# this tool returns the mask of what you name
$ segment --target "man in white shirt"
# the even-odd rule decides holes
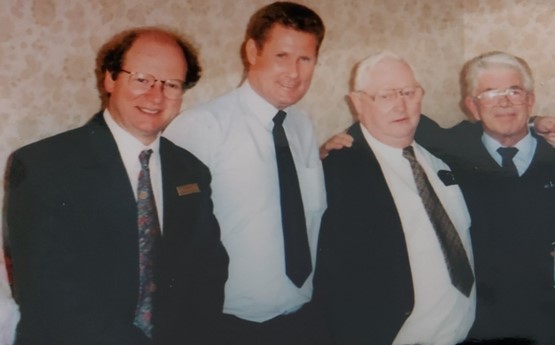
[[[214,210],[221,227],[223,243],[230,257],[229,277],[225,290],[223,340],[225,344],[325,344],[327,340],[317,314],[308,303],[312,296],[312,271],[315,265],[315,255],[321,216],[325,208],[325,195],[322,169],[312,124],[306,113],[294,106],[305,94],[309,88],[325,29],[321,18],[308,7],[288,2],[277,2],[262,8],[252,16],[248,26],[244,50],[247,65],[246,79],[242,86],[221,97],[186,112],[174,120],[164,133],[166,137],[195,154],[210,168],[213,178],[212,183]],[[302,201],[299,217],[304,217],[296,232],[303,237],[302,254],[304,262],[289,265],[290,255],[286,233],[286,208],[292,203],[285,199],[276,144],[276,114],[286,115],[283,125],[296,173],[293,184],[298,184]],[[298,275],[288,273],[300,267],[304,267]]]
[[[315,286],[315,297],[322,305],[337,345],[370,344],[421,344],[440,345],[455,344],[465,339],[474,319],[475,293],[469,230],[470,220],[462,194],[448,166],[412,140],[420,117],[421,103],[424,93],[409,64],[393,53],[385,52],[366,58],[358,65],[350,98],[360,120],[347,130],[354,140],[351,147],[331,152],[324,162],[328,207],[322,221]],[[453,242],[444,241],[445,232]]]

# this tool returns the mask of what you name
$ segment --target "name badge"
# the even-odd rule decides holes
[[[183,196],[195,193],[199,193],[200,191],[200,189],[197,183],[190,183],[192,184],[188,184],[179,186],[176,187],[177,193],[179,196]]]

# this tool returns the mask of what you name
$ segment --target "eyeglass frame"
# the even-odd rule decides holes
[[[419,100],[421,100],[425,93],[425,90],[419,85],[415,85],[413,86],[409,86],[401,88],[396,88],[380,90],[374,94],[370,94],[364,91],[360,90],[355,92],[361,93],[365,95],[373,101],[379,104],[386,104],[390,105],[397,100],[400,95],[404,100],[409,101],[416,101],[416,99],[411,99],[402,93],[408,89],[414,89],[416,97],[416,91],[419,90],[421,91],[421,95],[418,96]],[[391,92],[395,95],[393,99],[389,99],[379,98],[376,100],[380,93],[384,93],[387,92]]]
[[[149,85],[144,84],[145,88],[141,90],[143,94],[149,91],[148,90],[153,88],[156,82],[161,82],[162,86],[163,93],[166,98],[174,100],[180,99],[183,95],[186,89],[186,82],[182,80],[178,79],[170,79],[162,80],[158,79],[152,75],[147,73],[125,70],[127,69],[120,68],[119,71],[129,74],[128,82],[132,88],[133,86],[132,82],[134,76],[141,75],[145,77],[144,80],[149,80],[151,81]],[[166,87],[167,82],[175,82],[181,86],[180,95],[174,98],[167,95],[167,90],[171,90]]]
[[[494,106],[498,105],[503,96],[513,105],[521,105],[526,103],[526,99],[529,93],[529,91],[523,88],[519,87],[510,87],[503,90],[499,89],[492,89],[481,92],[479,95],[472,97],[485,106]],[[522,92],[522,101],[516,104],[511,98],[512,94],[510,93],[515,91]],[[486,100],[485,104],[483,96],[487,94],[493,95]],[[491,105],[488,101],[492,101]]]

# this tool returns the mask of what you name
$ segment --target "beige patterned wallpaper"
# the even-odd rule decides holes
[[[19,146],[82,124],[100,108],[93,71],[96,52],[100,45],[115,32],[133,26],[161,24],[179,28],[191,37],[200,50],[205,73],[198,86],[185,95],[184,106],[188,107],[216,96],[237,85],[242,73],[239,50],[248,17],[259,7],[272,1],[266,0],[88,0],[1,0],[0,8],[0,171],[4,170],[7,155]],[[405,56],[413,63],[427,92],[423,110],[444,125],[452,125],[464,117],[458,106],[458,73],[465,60],[481,52],[498,49],[517,54],[528,60],[535,71],[537,91],[537,112],[545,114],[553,113],[555,101],[551,96],[555,91],[554,61],[555,45],[552,35],[555,31],[555,0],[300,0],[320,13],[328,29],[311,89],[301,104],[312,113],[320,141],[346,127],[352,120],[345,99],[351,69],[354,63],[367,55],[386,48]]]

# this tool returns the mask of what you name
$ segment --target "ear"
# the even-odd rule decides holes
[[[352,91],[348,94],[348,97],[356,113],[356,116],[359,121],[361,120],[359,115],[363,113],[363,98],[362,100],[363,95],[360,92]]]
[[[104,88],[107,93],[112,93],[115,86],[115,82],[113,79],[110,71],[106,71],[105,73],[104,80]]]
[[[259,52],[256,43],[253,39],[250,39],[246,42],[245,47],[245,51],[247,60],[249,64],[250,65],[254,65],[256,62],[257,57]]]
[[[464,100],[464,103],[469,112],[471,113],[473,118],[478,121],[482,120],[481,119],[480,113],[474,97],[470,96],[466,96]]]

